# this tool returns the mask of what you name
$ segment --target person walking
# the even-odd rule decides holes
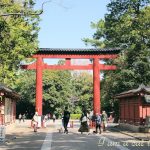
[[[81,134],[84,132],[89,132],[89,127],[87,121],[88,120],[86,112],[83,112],[80,119],[81,123],[80,127],[78,131],[82,133]]]
[[[35,116],[34,114],[32,121],[33,121],[34,132],[37,132],[38,122],[38,112],[35,112]]]
[[[56,117],[54,113],[53,116],[53,123],[55,123]]]
[[[95,123],[96,127],[95,125],[96,129],[96,133],[98,133],[98,128],[99,130],[99,134],[101,134],[101,116],[97,113],[96,112]]]
[[[25,122],[26,116],[24,113],[22,117],[23,122]]]
[[[64,128],[64,112],[61,113],[61,118],[62,122],[61,126],[59,130],[59,133],[62,133]]]
[[[21,122],[22,116],[20,112],[19,117],[19,124]]]
[[[47,115],[45,115],[42,122],[43,122],[43,127],[46,128],[47,127],[47,123],[48,119]]]
[[[64,133],[68,134],[68,128],[67,130],[68,123],[70,119],[70,112],[68,111],[68,107],[65,107],[63,119],[64,125]]]
[[[107,123],[108,117],[105,111],[103,111],[102,114],[101,118],[102,118],[103,131],[106,131]]]

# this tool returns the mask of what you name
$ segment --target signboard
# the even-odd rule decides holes
[[[150,95],[144,95],[144,96],[146,103],[150,103]]]

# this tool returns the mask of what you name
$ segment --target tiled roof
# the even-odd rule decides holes
[[[9,88],[6,86],[2,84],[0,84],[0,92],[3,92],[5,97],[10,97],[14,98],[19,99],[20,95],[19,97],[19,94],[18,94],[10,88]]]
[[[82,54],[80,55],[84,54],[82,55],[97,54],[117,54],[122,50],[119,48],[105,48],[101,49],[95,48],[40,48],[40,50],[39,48],[37,52],[36,50],[36,54]]]
[[[130,96],[136,95],[137,93],[144,92],[150,94],[150,87],[147,87],[143,84],[142,84],[136,89],[134,89],[127,91],[121,93],[116,95],[115,97],[118,98]]]

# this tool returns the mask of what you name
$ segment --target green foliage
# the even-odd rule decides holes
[[[43,84],[43,90],[44,88],[43,96],[44,106],[49,107],[49,110],[45,110],[53,113],[54,111],[55,115],[57,113],[61,114],[62,110],[64,110],[65,106],[69,106],[71,105],[70,101],[71,89],[71,73],[68,71],[44,71]],[[47,113],[49,112],[44,112]]]
[[[110,71],[104,72],[104,77],[102,83],[101,89],[102,103],[102,109],[106,109],[111,112],[114,106],[116,111],[118,111],[116,100],[113,97],[117,94],[126,90],[129,90],[133,88],[137,88],[142,82],[146,85],[150,85],[150,38],[150,0],[113,0],[108,4],[107,9],[108,7],[108,12],[105,16],[105,20],[101,20],[97,23],[92,23],[92,27],[97,30],[96,31],[93,36],[93,39],[84,39],[85,43],[100,47],[121,47],[123,50],[120,55],[116,60],[112,61],[106,61],[106,64],[115,64],[118,66],[118,70],[114,71]]]
[[[60,116],[66,105],[67,106],[68,106],[70,112],[78,114],[82,113],[83,104],[88,110],[92,110],[92,98],[93,94],[92,93],[93,89],[92,84],[92,77],[90,74],[84,73],[76,75],[72,75],[70,71],[52,71],[46,70],[44,71],[43,72],[43,114],[51,113],[52,114],[54,113],[57,117],[61,117]],[[17,102],[17,114],[22,113],[29,113],[28,117],[32,117],[33,114],[35,110],[35,79],[36,76],[34,71],[28,71],[22,71],[18,72],[18,76],[17,77],[15,90],[21,95],[21,100]]]
[[[81,116],[81,114],[70,114],[70,119],[78,119],[79,120]]]
[[[37,39],[39,27],[38,28],[39,17],[34,15],[26,15],[30,13],[35,13],[34,9],[33,11],[33,7],[34,5],[33,0],[26,0],[25,3],[21,3],[21,1],[3,0],[1,0],[0,5],[0,14],[18,13],[23,12],[27,14],[25,15],[16,15],[0,16],[0,68],[0,77],[1,75],[0,82],[1,82],[11,86],[12,87],[15,83],[17,70],[18,70],[20,63],[25,57],[31,56],[32,53],[36,50],[38,42]]]
[[[17,117],[21,112],[22,114],[26,113],[27,117],[28,118],[32,118],[35,112],[35,84],[36,86],[35,77],[35,72],[33,71],[26,70],[28,71],[19,72],[17,78],[16,82],[15,91],[19,93],[21,97],[20,100],[17,101]]]
[[[93,79],[91,74],[84,72],[79,74],[74,74],[73,77],[72,81],[73,89],[73,95],[72,99],[74,104],[73,107],[74,105],[74,113],[80,113],[82,112],[82,108],[83,106],[86,107],[87,110],[91,110],[93,105]]]

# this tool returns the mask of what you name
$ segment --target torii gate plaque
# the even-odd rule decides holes
[[[100,71],[103,70],[115,70],[117,66],[113,65],[108,65],[100,64],[99,61],[103,59],[113,59],[117,57],[120,50],[119,48],[107,49],[67,49],[47,48],[40,48],[32,57],[37,59],[38,60],[34,63],[29,65],[22,65],[23,70],[24,69],[35,69],[36,71],[36,110],[41,117],[42,113],[42,72],[44,69],[57,70],[93,70],[93,106],[94,114],[99,113],[100,113],[101,109],[100,96]],[[66,60],[64,65],[49,65],[44,63],[43,60],[45,58],[51,58],[64,59]],[[75,65],[71,64],[71,59],[93,59],[93,64],[83,65]]]

